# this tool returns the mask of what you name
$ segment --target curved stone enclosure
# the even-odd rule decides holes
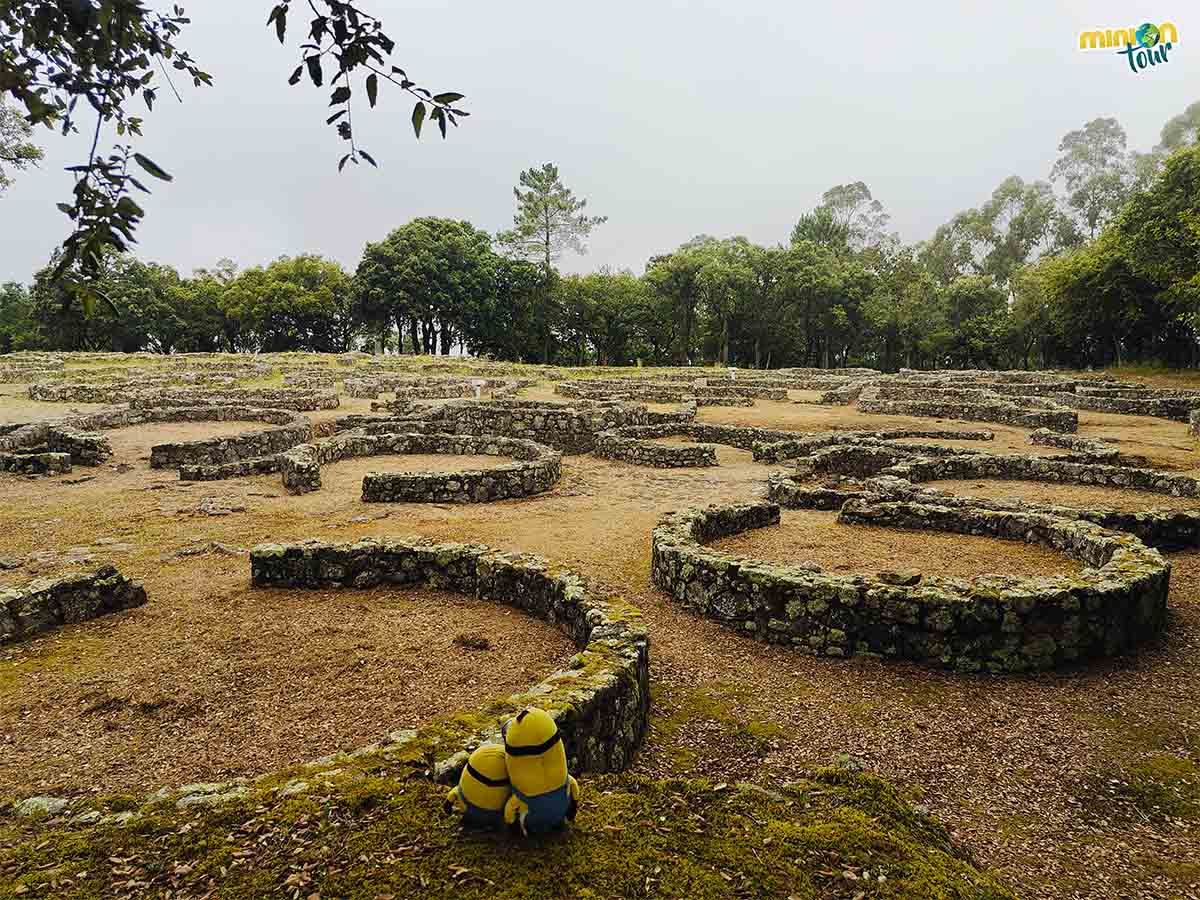
[[[684,605],[758,639],[792,646],[809,653],[839,657],[853,654],[912,659],[961,670],[999,673],[1039,670],[1129,651],[1160,632],[1165,622],[1170,565],[1134,536],[1110,531],[1093,524],[1046,515],[918,503],[850,499],[843,506],[838,521],[879,526],[933,529],[1046,544],[1090,566],[1079,575],[1021,578],[990,574],[968,579],[902,573],[850,576],[830,574],[817,569],[779,566],[710,550],[705,541],[779,523],[779,505],[768,503],[690,509],[666,516],[653,531],[652,582]]]
[[[432,586],[515,607],[559,627],[580,649],[565,668],[520,694],[492,704],[472,725],[434,727],[405,736],[398,747],[384,751],[432,769],[435,779],[449,784],[456,781],[470,751],[481,743],[497,740],[503,720],[525,706],[539,706],[556,718],[572,771],[613,772],[629,766],[645,734],[649,707],[649,641],[638,610],[618,598],[592,593],[583,577],[533,556],[504,553],[474,544],[435,544],[367,540],[351,544],[306,543],[260,545],[251,552],[252,583],[256,587],[315,588],[367,588],[383,584]],[[434,757],[429,767],[426,754]]]
[[[1003,479],[1095,485],[1130,489],[1182,497],[1200,497],[1200,481],[1192,476],[1137,467],[1084,460],[988,453],[929,445],[901,445],[865,440],[857,443],[827,446],[791,460],[795,473],[802,477],[823,474],[834,474],[861,477],[889,475],[915,482],[963,479]]]
[[[931,488],[922,488],[905,479],[887,475],[864,480],[848,479],[836,485],[817,485],[797,481],[781,472],[772,472],[768,478],[768,499],[786,509],[840,510],[847,501],[853,499],[898,500],[946,506],[978,508],[1002,512],[1035,513],[1090,522],[1106,529],[1130,533],[1155,549],[1171,551],[1200,546],[1200,510],[1176,510],[1168,508],[1155,508],[1134,512],[1102,507],[1083,509],[1053,504],[1032,503],[1018,500],[996,500],[957,495]]]
[[[531,441],[504,437],[414,433],[380,433],[348,432],[316,442],[295,447],[280,456],[280,466],[284,487],[292,493],[306,493],[321,488],[320,470],[323,465],[355,457],[416,454],[483,455],[511,457],[518,461],[488,469],[446,473],[370,473],[363,479],[363,500],[370,502],[480,502],[533,495],[550,489],[561,478],[561,453]]]
[[[655,443],[654,439],[682,435],[687,436],[688,426],[683,424],[637,426],[603,432],[597,435],[594,452],[597,457],[622,461],[637,465],[660,468],[709,467],[718,465],[714,446],[707,444],[683,444],[667,445]]]
[[[124,577],[113,566],[104,566],[90,573],[75,573],[52,579],[36,579],[18,590],[0,585],[0,645],[22,639],[66,625],[88,620],[107,614],[143,605],[147,599],[143,586]]]
[[[233,474],[250,474],[236,469],[248,465],[270,465],[263,460],[310,439],[313,432],[312,424],[307,417],[288,410],[219,405],[203,407],[170,407],[166,409],[146,411],[146,421],[252,421],[266,423],[275,427],[245,432],[232,436],[159,444],[151,447],[150,468],[180,468],[183,480],[210,480],[214,477],[228,477]],[[234,470],[222,468],[233,464]],[[206,472],[204,467],[211,467],[214,471]]]
[[[453,401],[431,411],[428,419],[434,424],[431,429],[439,432],[477,436],[503,436],[532,440],[569,454],[587,453],[593,450],[598,432],[626,425],[646,424],[646,409],[644,405],[618,402],[597,402],[555,403],[540,401],[495,400],[491,401]]]
[[[992,441],[995,436],[993,432],[984,430],[943,430],[899,429],[880,431],[834,431],[811,433],[768,432],[761,440],[755,440],[748,449],[752,451],[755,462],[778,463],[807,456],[817,450],[838,445],[890,441],[905,439]],[[895,445],[902,448],[909,445]]]

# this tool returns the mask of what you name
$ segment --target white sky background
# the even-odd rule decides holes
[[[329,89],[287,85],[307,23],[296,3],[286,49],[265,25],[272,0],[181,0],[193,22],[180,41],[215,79],[209,90],[181,84],[182,106],[163,88],[139,148],[176,176],[173,184],[154,183],[136,251],[186,272],[228,256],[244,267],[303,252],[323,253],[354,270],[364,245],[418,215],[462,218],[494,233],[512,223],[512,188],[521,169],[553,160],[570,188],[610,221],[594,232],[589,255],[562,260],[567,272],[608,265],[642,271],[646,260],[698,234],[743,235],[766,245],[786,240],[793,222],[833,184],[863,179],[884,204],[905,241],[921,240],[956,212],[981,203],[1004,177],[1045,178],[1063,134],[1098,116],[1117,116],[1137,149],[1152,147],[1164,122],[1200,97],[1200,6],[1193,0],[1136,8],[1127,2],[1019,0],[907,4],[845,0],[834,5],[766,0],[605,2],[360,0],[383,19],[397,45],[396,62],[424,87],[464,93],[471,116],[443,142],[430,122],[420,143],[410,132],[411,98],[384,84],[374,112],[360,99],[354,118],[358,140],[382,166],[335,169],[344,145],[324,123]],[[61,167],[84,160],[86,141],[38,130],[47,155],[39,170],[22,174],[0,200],[0,280],[28,281],[69,229],[55,202],[69,200],[71,178]],[[1143,21],[1175,21],[1181,35],[1168,63],[1135,76],[1116,52],[1076,50],[1079,30],[1133,26]]]

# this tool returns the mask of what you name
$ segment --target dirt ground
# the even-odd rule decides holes
[[[1055,551],[1039,546],[982,537],[935,532],[839,524],[836,512],[805,510],[783,510],[780,526],[753,530],[715,541],[711,548],[783,565],[812,564],[836,574],[874,573],[904,569],[945,576],[970,578],[977,575],[1000,572],[1016,576],[1070,574],[1082,571],[1082,565]]]
[[[1139,767],[1165,759],[1197,762],[1200,752],[1200,550],[1172,554],[1171,626],[1162,641],[1136,656],[1034,677],[965,677],[906,663],[816,659],[750,641],[684,611],[649,585],[650,531],[662,513],[685,506],[762,498],[768,470],[743,451],[721,447],[715,469],[651,470],[585,456],[565,456],[561,484],[540,497],[476,506],[361,503],[361,475],[414,463],[404,456],[350,461],[325,468],[320,492],[287,497],[276,474],[207,484],[180,484],[172,472],[149,470],[143,458],[162,435],[129,429],[111,433],[119,454],[85,483],[0,475],[2,555],[44,557],[4,576],[13,584],[54,567],[69,547],[144,580],[151,600],[145,607],[0,651],[0,728],[7,757],[0,762],[0,794],[37,784],[153,787],[228,773],[267,770],[281,759],[318,755],[527,684],[560,662],[570,650],[556,634],[516,615],[435,594],[250,592],[244,555],[175,555],[214,542],[241,549],[265,541],[422,535],[540,553],[628,596],[643,608],[651,631],[655,711],[637,771],[777,784],[844,754],[914,790],[985,866],[994,866],[1021,896],[1035,898],[1200,897],[1200,819],[1125,799]],[[1073,563],[1020,544],[838,526],[831,514],[788,514],[782,527],[739,539],[760,555],[800,553],[827,567],[920,568],[959,573],[1060,571]],[[702,408],[700,420],[796,430],[958,427],[993,429],[998,439],[965,445],[1028,452],[1027,432],[1002,426],[859,414],[854,409],[759,401],[754,408]],[[1195,471],[1200,444],[1181,423],[1085,413],[1080,434],[1110,437],[1165,466]],[[1001,482],[994,489],[1064,502],[1161,503],[1167,498],[1098,489]],[[448,644],[459,630],[487,635],[494,649],[475,653]],[[9,411],[0,398],[0,420],[30,418],[30,403]],[[993,487],[964,481],[946,489],[978,494]],[[370,408],[364,400],[315,419]],[[36,404],[40,415],[61,415],[62,406]]]

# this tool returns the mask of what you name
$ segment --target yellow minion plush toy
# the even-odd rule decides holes
[[[566,819],[574,820],[579,796],[579,785],[568,773],[565,749],[555,722],[546,711],[528,707],[503,726],[506,761],[512,792],[504,808],[504,822],[511,826],[519,826],[524,834],[548,831],[560,827]]]
[[[504,823],[504,811],[511,794],[509,779],[507,772],[505,748],[498,744],[484,744],[477,748],[470,756],[460,776],[459,784],[448,792],[445,803],[446,812],[459,811],[466,826],[500,828]]]

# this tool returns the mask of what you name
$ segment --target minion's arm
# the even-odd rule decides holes
[[[447,793],[444,806],[447,813],[450,813],[456,810],[461,814],[466,812],[466,803],[458,786],[456,786]]]
[[[525,817],[528,812],[528,805],[524,802],[515,793],[510,796],[505,805],[504,810],[504,820],[506,824],[510,826],[519,827],[522,833],[525,833],[524,821]]]
[[[569,804],[566,816],[569,820],[574,821],[576,815],[580,793],[579,785],[574,777],[568,775],[568,784]]]

